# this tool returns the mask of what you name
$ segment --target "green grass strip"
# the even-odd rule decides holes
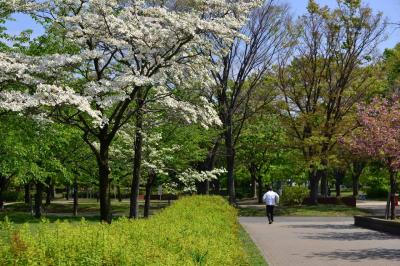
[[[262,256],[260,251],[256,245],[248,234],[242,226],[240,226],[239,231],[239,238],[242,243],[245,252],[247,256],[251,266],[268,266],[263,256]]]

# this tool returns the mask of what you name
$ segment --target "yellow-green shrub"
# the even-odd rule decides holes
[[[290,187],[286,186],[288,187],[284,187],[281,199],[282,204],[290,206],[301,205],[305,198],[309,195],[309,191],[308,188],[297,186]]]
[[[5,221],[2,225],[0,231],[7,232],[7,237],[0,238],[0,265],[146,265],[249,265],[246,256],[238,239],[238,226],[235,209],[228,205],[223,198],[215,196],[194,196],[181,199],[159,214],[147,220],[135,220],[121,219],[110,224],[90,223],[83,221],[78,225],[66,222],[44,223],[34,227],[27,224],[17,229]]]

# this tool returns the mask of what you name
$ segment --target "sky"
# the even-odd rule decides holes
[[[374,12],[382,12],[384,17],[386,17],[389,23],[400,23],[400,0],[363,0],[363,2],[371,7]],[[11,21],[6,24],[9,33],[18,33],[25,29],[33,29],[33,36],[39,35],[44,31],[41,27],[35,23],[32,19],[25,15],[19,14],[13,16],[17,21]],[[379,48],[381,52],[386,48],[393,48],[396,44],[400,42],[400,27],[394,25],[388,24],[387,35],[387,40],[380,44]],[[289,4],[291,13],[295,17],[305,14],[308,0],[278,0],[278,2]],[[315,1],[321,5],[326,5],[330,7],[336,7],[336,0],[317,0]]]
[[[386,48],[393,48],[396,44],[400,42],[400,27],[389,23],[400,23],[400,0],[362,0],[362,3],[366,4],[375,12],[382,12],[384,17],[388,20],[387,35],[387,40],[380,44],[379,48],[382,52]],[[305,13],[308,2],[308,0],[282,0],[279,2],[288,3],[290,7],[291,13],[297,16],[301,15]],[[319,5],[323,6],[327,5],[328,7],[335,8],[337,1],[335,0],[315,0]]]

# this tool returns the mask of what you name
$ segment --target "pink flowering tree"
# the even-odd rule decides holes
[[[358,120],[360,127],[353,131],[350,136],[341,141],[353,154],[372,157],[381,161],[388,167],[390,175],[390,191],[391,219],[395,219],[395,212],[394,195],[396,192],[396,177],[397,173],[400,169],[400,99],[397,95],[389,99],[384,99],[376,98],[369,104],[363,104],[358,107]]]

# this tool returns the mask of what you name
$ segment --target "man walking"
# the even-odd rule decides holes
[[[265,193],[263,197],[263,201],[265,202],[266,206],[266,212],[270,225],[273,221],[273,216],[274,206],[279,203],[279,195],[275,192],[272,190],[272,186],[269,186],[268,188],[268,192]]]

